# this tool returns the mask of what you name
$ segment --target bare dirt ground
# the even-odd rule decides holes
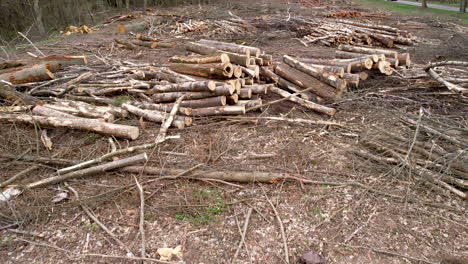
[[[167,141],[152,153],[148,166],[188,169],[198,164],[205,170],[232,170],[278,172],[322,182],[314,185],[288,181],[271,184],[233,184],[185,179],[155,181],[144,185],[146,201],[145,225],[148,257],[158,259],[157,248],[182,246],[182,256],[173,263],[285,263],[285,243],[288,250],[290,263],[298,263],[302,254],[312,251],[323,256],[327,263],[440,263],[444,259],[454,261],[442,263],[468,263],[467,202],[448,193],[441,193],[410,177],[406,170],[382,166],[354,155],[351,150],[359,148],[359,139],[380,134],[380,129],[394,132],[408,139],[414,135],[397,118],[399,113],[417,114],[420,108],[435,118],[454,120],[466,128],[468,112],[466,100],[446,93],[444,88],[434,83],[428,84],[391,77],[372,75],[359,90],[347,93],[342,100],[331,104],[339,110],[331,120],[342,123],[343,127],[317,126],[261,120],[243,120],[199,119],[193,126],[180,131],[170,130],[171,135],[180,134],[180,139]],[[132,263],[137,261],[113,256],[126,256],[126,252],[84,214],[74,197],[56,204],[51,201],[57,194],[66,191],[63,184],[26,192],[19,198],[1,206],[0,213],[0,262],[5,263]],[[138,226],[140,203],[133,175],[143,182],[157,178],[153,175],[123,173],[118,171],[67,183],[79,192],[82,201],[135,255],[139,255],[140,239]],[[90,133],[56,129],[49,132],[54,144],[53,151],[46,151],[38,142],[38,132],[28,125],[1,123],[0,151],[17,155],[24,153],[47,157],[59,152],[62,159],[85,160],[105,154],[110,148],[106,137]],[[414,17],[386,16],[384,23],[407,29],[423,40],[417,46],[407,47],[417,65],[442,59],[468,60],[468,36],[455,30],[452,23]],[[89,35],[70,35],[39,47],[48,54],[94,54],[114,59],[164,64],[170,56],[185,54],[179,49],[147,50],[144,54],[110,47],[114,36],[112,23]],[[269,2],[247,8],[233,2],[226,7],[183,7],[152,10],[159,13],[184,15],[188,19],[208,19],[223,16],[227,9],[245,18],[275,15],[299,14],[307,16],[323,16],[326,11],[340,8],[332,5],[328,8],[312,8],[295,3]],[[285,29],[276,37],[261,37],[278,29],[270,29],[253,36],[237,36],[228,40],[239,41],[262,48],[279,61],[282,55],[331,58],[334,49],[316,45],[305,47],[294,39],[296,33]],[[328,119],[288,102],[270,106],[262,115]],[[8,161],[1,164],[0,177],[2,181],[32,164],[19,161]],[[149,142],[158,131],[159,126],[147,122],[141,137],[134,142],[119,141],[121,147]],[[30,173],[25,181],[47,177],[53,168],[45,166]],[[233,257],[238,248],[247,213],[251,208],[252,214],[249,220],[245,240],[235,261]],[[350,185],[334,185],[334,183],[360,182],[373,190]],[[180,42],[204,37],[194,33],[181,38]],[[424,135],[426,141],[444,144],[442,139]],[[252,158],[253,154],[275,154],[265,159]],[[281,218],[286,240],[282,236],[277,217]],[[11,228],[27,232],[23,234],[12,232]],[[389,197],[383,193],[395,195],[404,199]],[[457,136],[466,139],[466,132]],[[390,89],[399,89],[392,92],[382,92]]]

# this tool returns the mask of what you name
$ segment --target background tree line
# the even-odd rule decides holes
[[[0,45],[12,40],[18,36],[17,32],[27,33],[28,36],[37,37],[43,37],[50,33],[62,30],[67,26],[72,25],[79,26],[85,24],[92,25],[101,21],[105,18],[120,10],[135,8],[142,8],[156,6],[163,6],[185,4],[202,4],[209,3],[214,0],[0,0],[0,10],[3,11],[0,17]]]

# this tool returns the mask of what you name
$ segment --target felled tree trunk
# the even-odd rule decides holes
[[[348,86],[350,88],[358,89],[360,80],[360,76],[359,74],[345,73],[343,77],[343,79],[347,80]]]
[[[169,59],[169,62],[176,63],[186,63],[197,64],[218,63],[230,63],[230,60],[228,55],[222,53],[222,54],[215,55],[195,56],[174,56]]]
[[[170,69],[176,72],[181,73],[197,76],[208,78],[215,78],[213,79],[219,78],[224,79],[232,77],[234,69],[232,63],[221,63],[199,64],[191,64],[177,63],[173,63],[169,65]]]
[[[129,112],[138,116],[142,117],[147,120],[150,121],[154,122],[161,123],[169,116],[169,113],[167,113],[155,110],[145,110],[129,104],[123,104],[122,107],[123,108]],[[171,126],[181,129],[192,124],[192,119],[188,117],[185,117],[175,116]]]
[[[252,94],[267,94],[268,92],[268,88],[272,86],[274,86],[270,84],[266,84],[268,85],[248,85],[244,86],[244,89],[250,89],[252,92]]]
[[[397,59],[398,57],[398,52],[389,50],[378,49],[359,47],[347,45],[342,45],[342,44],[338,46],[338,50],[346,51],[350,52],[354,52],[366,54],[383,54],[388,57]]]
[[[53,72],[58,70],[66,66],[75,65],[82,65],[87,64],[87,60],[85,56],[46,56],[48,57],[29,58],[10,61],[7,61],[0,63],[0,71],[5,69],[19,67],[36,65],[41,64],[48,64],[47,68]]]
[[[183,95],[185,95],[185,98],[189,100],[206,98],[209,97],[227,95],[231,95],[233,94],[235,90],[232,86],[228,85],[224,85],[220,86],[217,86],[215,90],[212,92],[179,92],[161,93],[155,94],[152,96],[152,100],[156,103],[167,102],[172,102],[176,100],[178,98]]]
[[[259,48],[231,43],[221,42],[219,41],[202,39],[197,42],[219,49],[217,50],[220,50],[227,51],[241,54],[250,56],[259,57],[261,53],[261,51]]]
[[[277,94],[285,98],[288,98],[289,101],[292,101],[297,103],[309,109],[332,116],[336,113],[335,109],[331,108],[311,102],[300,98],[295,96],[290,96],[293,95],[279,88],[273,87],[269,88],[272,92]]]
[[[363,58],[363,57],[367,58],[371,58],[373,61],[374,62],[378,62],[379,60],[379,56],[375,54],[367,54],[350,52],[337,50],[335,52],[335,57],[339,59],[346,59]]]
[[[411,62],[410,55],[409,53],[400,53],[402,54],[398,54],[398,57],[399,65],[409,67],[411,66]]]
[[[287,55],[284,55],[283,60],[284,58],[284,62],[290,66],[310,75],[315,78],[336,88],[340,91],[346,88],[346,81],[341,79],[334,75],[329,75],[318,71],[312,67],[293,58]]]
[[[238,96],[239,99],[251,99],[252,95],[252,90],[248,88],[242,88]]]
[[[172,110],[173,106],[173,104],[169,105],[163,104],[158,104],[139,102],[135,101],[131,103],[131,104],[136,107],[150,110],[155,110],[164,112],[168,113]],[[183,115],[188,116],[192,114],[192,109],[190,108],[183,107],[179,107],[177,113]]]
[[[240,65],[246,67],[250,65],[250,56],[244,55],[240,55],[235,53],[223,51],[221,51],[215,48],[205,45],[197,43],[191,42],[190,42],[185,45],[185,48],[189,51],[203,55],[213,55],[224,54],[228,55],[231,63]]]
[[[173,84],[163,85],[157,85],[150,89],[145,92],[147,94],[159,93],[166,92],[182,92],[189,91],[193,92],[202,91],[214,91],[216,87],[215,82],[211,81],[197,81],[193,82],[189,82]]]
[[[332,73],[341,78],[345,72],[350,72],[351,70],[351,66],[350,64],[341,66],[326,65],[312,64],[308,64],[311,66],[317,69],[318,71],[323,72],[328,72]]]
[[[14,89],[6,86],[1,86],[0,84],[0,97],[4,98],[4,99],[12,102],[16,102],[17,104],[32,105],[38,103],[40,100],[35,97],[28,95],[24,93],[18,92]]]
[[[246,109],[253,108],[251,107],[256,107],[262,105],[262,99],[260,98],[252,100],[239,100],[238,103],[240,105],[244,105]]]
[[[386,75],[390,75],[392,74],[394,70],[391,66],[391,63],[387,61],[379,61],[378,63],[374,64],[373,69],[377,69],[382,73]]]
[[[324,83],[307,74],[293,68],[287,65],[281,64],[275,68],[275,72],[280,76],[290,81],[295,84],[304,89],[311,88],[313,93],[320,97],[333,100],[340,96],[342,90],[337,90],[331,86]]]
[[[195,108],[200,108],[218,106],[222,106],[226,105],[227,101],[226,96],[213,96],[215,97],[211,97],[193,100],[183,100],[180,105],[184,107],[187,107],[192,109]],[[172,107],[174,105],[172,104],[162,104],[168,107]]]
[[[38,65],[25,66],[11,69],[7,70],[0,74],[0,80],[4,80],[9,82],[13,84],[20,84],[55,79],[54,75],[49,69],[51,67],[46,64],[36,64]]]
[[[149,23],[145,21],[141,22],[136,22],[124,25],[122,24],[118,24],[116,27],[115,32],[118,34],[124,34],[129,32],[142,31],[148,28],[149,27]]]
[[[191,114],[194,116],[207,116],[228,115],[244,115],[245,113],[245,106],[243,105],[228,105],[224,106],[200,108],[193,109],[193,113]]]
[[[77,118],[34,116],[23,114],[16,115],[10,114],[0,114],[0,121],[21,122],[33,124],[36,123],[43,126],[83,130],[90,131],[110,136],[131,139],[133,140],[139,137],[139,128],[131,126],[107,123],[95,119]]]

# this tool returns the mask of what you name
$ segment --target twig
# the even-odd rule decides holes
[[[247,215],[245,219],[243,230],[241,234],[241,239],[239,243],[238,247],[235,253],[231,262],[232,263],[234,263],[237,258],[240,251],[242,247],[242,245],[245,245],[247,251],[247,248],[245,244],[245,238],[248,227],[251,214],[252,214],[253,208],[249,208]]]
[[[357,228],[343,243],[347,243],[348,242],[361,230],[368,225],[372,217],[375,215],[376,211],[375,209],[370,215],[366,222],[362,225]]]
[[[285,258],[286,263],[290,263],[289,257],[289,253],[286,236],[284,229],[284,227],[282,221],[276,208],[265,192],[262,186],[262,190],[268,202],[272,208],[275,214],[277,220],[280,227],[280,230],[283,241],[283,246],[284,250]]]
[[[115,241],[119,244],[119,246],[132,256],[133,256],[133,254],[127,246],[121,241],[103,224],[92,212],[88,207],[81,203],[80,202],[80,206],[83,210],[88,216],[91,219],[103,230]],[[75,196],[77,200],[80,200],[78,192],[73,188],[66,183],[65,184],[66,188],[70,190]]]
[[[419,134],[420,127],[421,121],[423,114],[423,110],[424,109],[420,108],[419,113],[419,117],[417,122],[416,129],[414,134],[413,141],[412,141],[409,149],[408,150],[406,155],[404,159],[405,163],[407,163],[410,155],[412,151],[417,140],[417,138]]]
[[[146,241],[145,236],[144,221],[145,213],[144,215],[145,200],[144,195],[143,188],[140,184],[135,176],[134,177],[139,193],[140,199],[140,216],[139,227],[141,238],[141,257],[144,258],[146,257]]]
[[[344,127],[344,125],[336,122],[320,120],[312,120],[299,118],[295,118],[273,117],[274,116],[266,117],[260,117],[262,116],[257,117],[237,116],[219,116],[218,118],[230,119],[243,120],[261,120],[261,119],[265,120],[282,121],[296,123],[303,123],[315,125],[328,125],[340,127]]]
[[[0,188],[2,188],[19,179],[28,173],[40,167],[39,165],[34,165],[16,174],[9,179],[5,181],[0,184]]]
[[[45,57],[46,55],[35,46],[33,42],[27,38],[27,36],[20,32],[17,33],[26,40],[35,48],[37,52],[41,54],[41,55]]]

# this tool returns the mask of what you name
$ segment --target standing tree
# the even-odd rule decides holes
[[[427,8],[427,0],[422,0],[422,6],[420,7],[424,8]]]
[[[460,0],[460,11],[461,13],[465,13],[466,12],[466,8],[468,0]]]

